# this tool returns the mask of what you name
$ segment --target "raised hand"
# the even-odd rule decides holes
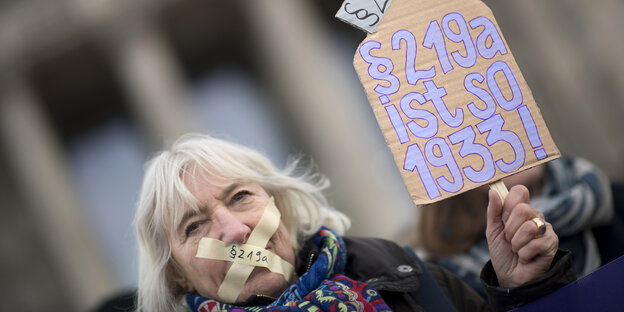
[[[543,214],[529,204],[529,190],[520,184],[511,188],[503,204],[502,200],[494,190],[489,191],[489,202],[487,214],[487,223],[486,234],[492,263],[501,287],[510,288],[518,286],[541,277],[549,268],[558,248],[558,238],[549,223],[545,222]],[[545,232],[541,234],[538,227],[542,220],[546,226]],[[540,219],[533,222],[536,217]]]

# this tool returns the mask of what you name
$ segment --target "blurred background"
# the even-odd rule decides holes
[[[1,0],[0,9],[0,311],[90,311],[105,297],[136,286],[136,243],[131,225],[146,159],[184,133],[194,131],[214,134],[264,151],[281,168],[290,155],[307,155],[333,182],[329,200],[353,218],[352,234],[398,238],[418,218],[351,64],[357,46],[366,34],[333,18],[341,4],[341,0],[288,1],[134,0]],[[555,142],[563,153],[582,156],[596,163],[615,180],[624,180],[624,122],[624,62],[620,61],[624,45],[624,2],[616,0],[589,1],[487,0],[544,116]]]

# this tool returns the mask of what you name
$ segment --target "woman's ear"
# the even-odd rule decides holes
[[[183,273],[181,269],[174,259],[172,258],[167,266],[167,274],[171,281],[175,282],[178,287],[183,290],[187,293],[193,293],[195,290],[190,282]]]

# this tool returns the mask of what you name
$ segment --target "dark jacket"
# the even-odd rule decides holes
[[[411,253],[392,242],[380,239],[370,238],[356,238],[344,237],[344,241],[347,249],[347,260],[345,275],[356,280],[362,281],[376,288],[393,311],[423,311],[422,304],[416,300],[413,294],[418,291],[421,284],[420,278],[424,270]],[[426,263],[426,267],[454,307],[459,311],[504,311],[524,304],[553,291],[575,280],[575,273],[567,252],[559,251],[554,260],[550,270],[545,276],[537,280],[514,289],[507,289],[499,287],[494,271],[489,262],[482,272],[482,278],[490,299],[490,305],[486,302],[471,288],[455,275],[437,265]],[[317,247],[313,244],[305,244],[298,256],[297,272],[301,275],[307,270],[306,266],[318,255]]]

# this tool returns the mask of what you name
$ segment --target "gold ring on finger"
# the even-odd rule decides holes
[[[545,221],[538,217],[536,217],[530,220],[536,224],[537,228],[537,232],[536,236],[538,237],[546,233],[546,226]]]

